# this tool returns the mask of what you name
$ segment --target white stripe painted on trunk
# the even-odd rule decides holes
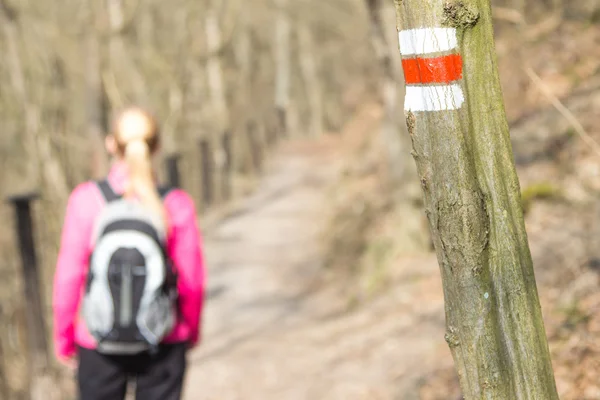
[[[423,28],[403,30],[399,32],[400,53],[404,56],[442,52],[449,51],[457,47],[456,28],[447,28],[433,27],[431,28]]]
[[[459,84],[451,84],[453,85],[433,86],[407,86],[404,107],[405,111],[432,111],[455,110],[460,108],[464,102],[464,97],[462,89]]]

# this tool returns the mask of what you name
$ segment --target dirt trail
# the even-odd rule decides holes
[[[341,164],[334,140],[315,143],[290,143],[277,152],[257,190],[232,213],[204,234],[209,272],[209,295],[204,322],[204,344],[190,356],[191,368],[187,380],[186,399],[197,400],[380,399],[419,399],[417,388],[420,379],[437,369],[446,367],[451,361],[443,339],[443,300],[435,258],[429,255],[400,261],[391,290],[353,311],[345,311],[345,307],[332,293],[322,289],[315,291],[313,284],[321,271],[320,236],[326,220],[327,189],[336,181]]]

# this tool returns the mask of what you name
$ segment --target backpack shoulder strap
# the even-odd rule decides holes
[[[161,186],[157,188],[158,190],[158,192],[162,200],[166,200],[165,199],[168,195],[174,188],[170,186]]]
[[[107,203],[120,199],[121,197],[120,195],[116,194],[112,188],[107,180],[102,180],[97,182],[97,185]]]
[[[104,198],[107,203],[120,199],[122,197],[116,193],[114,191],[107,180],[101,180],[96,183]],[[167,186],[162,186],[157,188],[160,196],[163,201],[173,189],[173,187]]]

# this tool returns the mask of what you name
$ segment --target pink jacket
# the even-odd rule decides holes
[[[67,206],[53,288],[54,335],[55,351],[59,359],[67,359],[75,355],[77,345],[94,350],[96,344],[83,322],[79,320],[79,308],[84,288],[91,248],[91,239],[94,220],[105,203],[98,188],[93,182],[86,182],[78,186],[71,194]],[[205,271],[201,246],[201,236],[197,224],[195,207],[193,201],[184,191],[177,189],[170,192],[165,199],[165,206],[170,222],[170,230],[167,241],[167,252],[174,262],[178,275],[178,287],[180,299],[181,317],[172,332],[164,341],[168,343],[181,342],[190,342],[191,347],[199,343],[205,280]],[[127,180],[127,167],[122,163],[116,163],[111,169],[107,179],[116,193],[123,193]]]

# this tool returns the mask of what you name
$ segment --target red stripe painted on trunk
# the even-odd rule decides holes
[[[419,84],[442,83],[447,83],[458,80],[462,78],[462,58],[460,54],[451,54],[451,55],[429,58],[419,58],[403,59],[402,62],[406,84]]]

